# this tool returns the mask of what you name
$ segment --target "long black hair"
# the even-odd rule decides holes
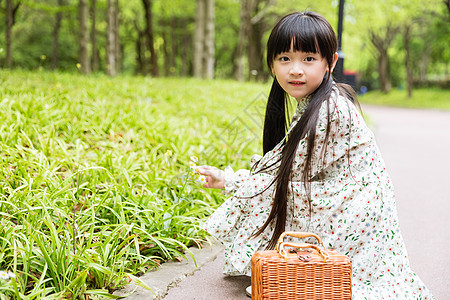
[[[296,151],[300,141],[307,136],[307,156],[301,178],[305,188],[309,202],[310,216],[312,211],[311,198],[312,157],[320,108],[331,96],[334,87],[350,99],[355,101],[355,95],[350,87],[334,83],[330,72],[326,72],[323,81],[315,91],[311,94],[306,109],[297,123],[292,129],[285,140],[285,136],[288,126],[287,120],[289,95],[283,90],[276,78],[274,78],[267,104],[264,124],[263,139],[263,151],[265,155],[283,140],[283,145],[280,159],[272,165],[261,168],[256,172],[263,171],[279,163],[278,173],[273,182],[276,188],[271,211],[266,222],[255,232],[254,236],[261,235],[274,219],[276,222],[273,234],[267,248],[274,248],[281,233],[285,231],[287,213],[288,191],[292,175],[292,167]],[[325,18],[315,12],[296,12],[283,17],[274,27],[269,37],[267,45],[267,62],[269,69],[272,69],[274,58],[282,52],[296,51],[319,53],[327,62],[329,71],[331,70],[338,47],[337,38],[331,26]],[[330,126],[330,106],[326,104],[328,120],[321,156],[325,155]]]

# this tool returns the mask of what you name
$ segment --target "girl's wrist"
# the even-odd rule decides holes
[[[229,166],[227,166],[224,170],[224,177],[223,184],[225,192],[226,194],[231,193],[234,188],[235,185],[234,180],[234,173],[233,169]]]

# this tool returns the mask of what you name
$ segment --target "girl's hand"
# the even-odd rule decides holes
[[[225,173],[225,172],[215,167],[209,166],[198,166],[197,169],[198,173],[202,175],[206,176],[206,182],[208,183],[203,184],[203,187],[208,188],[224,189]]]

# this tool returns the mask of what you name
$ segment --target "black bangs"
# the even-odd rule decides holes
[[[319,53],[327,60],[329,65],[332,63],[334,54],[337,50],[337,41],[333,30],[331,26],[322,16],[312,12],[298,12],[286,16],[276,24],[268,40],[267,47],[267,63],[270,70],[275,57],[282,52],[289,52],[292,46],[294,51],[298,51],[314,53]]]

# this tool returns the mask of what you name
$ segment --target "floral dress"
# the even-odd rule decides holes
[[[350,257],[353,268],[353,299],[434,299],[431,293],[410,267],[404,243],[399,228],[393,187],[373,135],[353,103],[339,94],[335,88],[329,100],[325,102],[320,109],[312,160],[311,195],[312,215],[305,188],[301,179],[307,151],[307,136],[299,142],[293,166],[287,210],[286,231],[307,231],[315,233],[321,237],[326,247],[333,248]],[[231,195],[209,218],[204,225],[204,229],[223,243],[225,247],[224,273],[228,275],[251,275],[251,257],[256,251],[265,250],[272,235],[275,223],[271,222],[264,233],[254,238],[250,236],[265,223],[271,210],[275,186],[270,184],[276,175],[279,163],[273,165],[280,157],[283,141],[263,157],[255,155],[251,158],[252,171],[246,170],[233,171],[228,167],[225,171],[225,191]],[[307,100],[303,99],[298,106],[291,123],[288,133],[299,120],[307,105]],[[321,156],[328,119],[330,123],[327,151]],[[327,104],[329,106],[330,116],[327,120]]]

